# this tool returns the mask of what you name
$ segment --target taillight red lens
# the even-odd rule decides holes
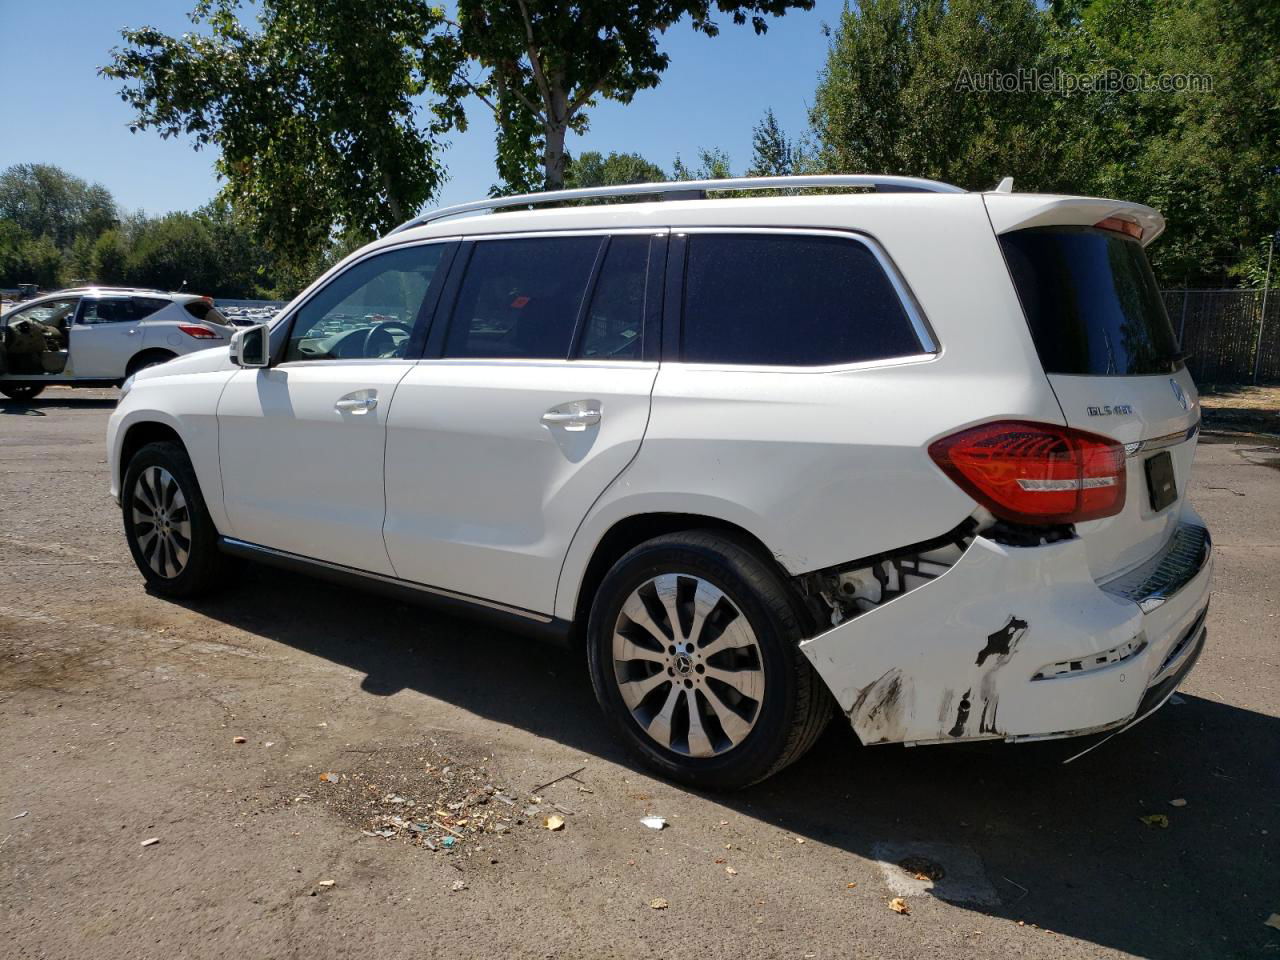
[[[1125,502],[1125,453],[1122,445],[1108,438],[1067,427],[1022,421],[1001,421],[972,428],[934,442],[929,448],[930,456],[951,479],[999,518],[1020,523],[1075,523],[1119,514]]]
[[[192,337],[198,339],[221,339],[220,335],[207,327],[191,324],[179,324],[179,329],[183,332]]]

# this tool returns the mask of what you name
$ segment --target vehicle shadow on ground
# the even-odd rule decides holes
[[[105,409],[114,409],[117,404],[117,399],[95,398],[59,398],[46,400],[38,399],[24,401],[0,400],[0,415],[45,416],[44,410],[59,409],[77,409],[82,410]]]
[[[812,753],[784,772],[744,792],[706,797],[727,809],[865,858],[878,860],[886,845],[941,858],[977,855],[997,902],[956,905],[1148,958],[1255,956],[1274,947],[1274,934],[1262,924],[1280,907],[1274,867],[1280,860],[1280,720],[1207,699],[1189,696],[1065,767],[1060,761],[1080,748],[1065,744],[861,748],[838,716]],[[200,613],[363,673],[362,690],[381,697],[409,689],[615,762],[633,765],[600,722],[584,667],[576,657],[536,641],[293,575],[247,567],[242,590],[198,605]],[[1168,828],[1146,825],[1141,816],[1167,815]]]

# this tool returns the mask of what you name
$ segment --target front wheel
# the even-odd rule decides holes
[[[45,384],[8,384],[0,386],[0,393],[12,400],[25,402],[33,399],[41,394],[45,388]]]
[[[126,539],[135,562],[152,590],[169,597],[186,598],[210,591],[224,583],[225,556],[218,550],[216,530],[206,508],[190,459],[183,448],[171,442],[155,442],[142,447],[128,464],[122,485],[122,509]]]
[[[596,697],[622,739],[645,762],[669,778],[702,788],[733,789],[759,781],[799,758],[816,740],[831,715],[831,698],[797,647],[802,634],[792,601],[780,577],[747,546],[713,531],[694,531],[655,538],[631,550],[608,572],[594,600],[588,627],[588,654]]]

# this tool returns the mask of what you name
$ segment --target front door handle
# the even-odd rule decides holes
[[[370,390],[363,390],[346,395],[336,401],[334,405],[335,410],[341,413],[350,413],[354,415],[363,415],[375,409],[378,402],[376,391]]]
[[[586,427],[598,424],[603,419],[599,403],[591,401],[576,401],[547,411],[541,418],[541,422],[548,426],[562,427],[570,431],[584,431]]]

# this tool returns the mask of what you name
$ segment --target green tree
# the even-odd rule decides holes
[[[1052,71],[1054,64],[1049,38],[1051,22],[1032,0],[869,0],[844,11],[820,76],[811,117],[823,165],[832,172],[905,173],[950,181],[972,188],[991,188],[1005,175],[1014,174],[1025,185],[1049,190],[1070,181],[1075,165],[1067,155],[1074,141],[1062,133],[1067,116],[1062,98],[1050,92],[983,92],[978,85],[987,74],[1017,75],[1021,71]]]
[[[716,12],[764,34],[768,17],[813,7],[813,0],[461,0],[454,21],[424,0],[261,0],[256,31],[236,17],[238,0],[200,0],[190,18],[204,30],[172,38],[151,27],[123,31],[124,45],[101,73],[124,83],[120,94],[136,111],[135,129],[153,128],[165,136],[190,135],[198,146],[219,147],[218,171],[226,180],[223,196],[251,216],[275,247],[298,257],[323,246],[332,231],[377,233],[403,219],[434,195],[444,174],[435,154],[445,129],[466,129],[463,97],[474,94],[491,110],[498,127],[496,154],[501,193],[564,185],[567,165],[566,134],[587,130],[587,113],[599,97],[629,103],[638,91],[656,86],[670,59],[659,48],[659,36],[686,17],[696,31],[717,35]],[[419,123],[417,99],[434,92],[429,122]]]
[[[0,172],[0,220],[13,222],[30,237],[47,237],[58,248],[69,246],[78,236],[95,237],[115,221],[117,214],[115,203],[107,189],[100,184],[91,184],[54,166],[45,164],[17,164]]]
[[[566,186],[580,188],[665,181],[667,177],[666,172],[637,153],[623,153],[611,152],[606,156],[596,151],[588,151],[570,159],[567,170]]]
[[[698,161],[697,166],[690,168],[678,154],[673,162],[672,180],[692,180],[725,179],[732,177],[731,162],[728,154],[721,147],[698,148]]]
[[[687,16],[694,29],[711,37],[719,34],[715,11],[729,16],[736,25],[751,22],[757,34],[767,32],[767,16],[780,16],[792,9],[812,9],[813,0],[704,0],[574,0],[459,0],[454,44],[458,63],[465,65],[446,80],[455,94],[471,91],[482,98],[497,118],[499,166],[532,175],[531,155],[540,150],[542,186],[554,190],[564,185],[567,163],[564,140],[569,129],[581,134],[587,127],[587,111],[599,97],[628,104],[638,91],[656,86],[670,59],[659,48],[659,37]],[[467,65],[477,64],[482,74],[475,82],[468,78]],[[540,127],[538,138],[528,139],[529,117]],[[509,118],[523,115],[526,120],[511,125]],[[533,182],[511,185],[529,189]],[[511,162],[522,155],[525,162]]]
[[[62,255],[49,236],[32,237],[17,224],[11,221],[0,220],[0,286],[10,287],[30,282],[46,288],[57,286],[62,266]]]
[[[1066,0],[1044,7],[1030,0],[868,0],[846,10],[833,37],[811,111],[817,166],[824,171],[916,174],[987,190],[1006,174],[1023,190],[1119,197],[1150,204],[1163,212],[1170,226],[1152,250],[1153,264],[1165,283],[1217,284],[1256,275],[1260,240],[1280,223],[1280,9],[1272,0]],[[1048,76],[1057,73],[1086,77],[1209,78],[1212,87],[1132,90],[1103,84],[1087,92],[1055,90],[983,91],[978,84],[985,74]]]
[[[792,141],[788,139],[770,107],[766,112],[760,123],[756,125],[753,131],[753,157],[747,171],[749,176],[786,176],[796,172],[795,149]]]
[[[152,27],[124,30],[125,48],[116,48],[102,74],[124,82],[120,96],[136,110],[134,129],[155,128],[163,137],[189,135],[198,149],[210,145],[220,150],[215,167],[226,182],[221,196],[281,255],[302,259],[326,245],[333,231],[383,232],[408,217],[435,194],[445,175],[437,156],[440,134],[462,117],[456,102],[436,100],[424,120],[416,99],[428,92],[428,77],[446,69],[435,61],[453,52],[439,43],[444,12],[422,0],[261,0],[256,31],[236,18],[237,0],[200,0],[190,18],[203,32],[171,37]]]
[[[1209,79],[1211,86],[1168,92],[1155,89],[1135,92],[1105,90],[1074,98],[1082,139],[1092,139],[1094,159],[1078,182],[1081,191],[1138,200],[1160,209],[1169,221],[1166,233],[1151,249],[1155,269],[1167,282],[1211,285],[1252,281],[1262,273],[1265,239],[1280,223],[1280,6],[1266,0],[1173,0],[1157,4],[1149,0],[1098,0],[1061,11],[1057,20],[1058,42],[1071,71],[1092,75],[1108,69],[1139,75]]]

